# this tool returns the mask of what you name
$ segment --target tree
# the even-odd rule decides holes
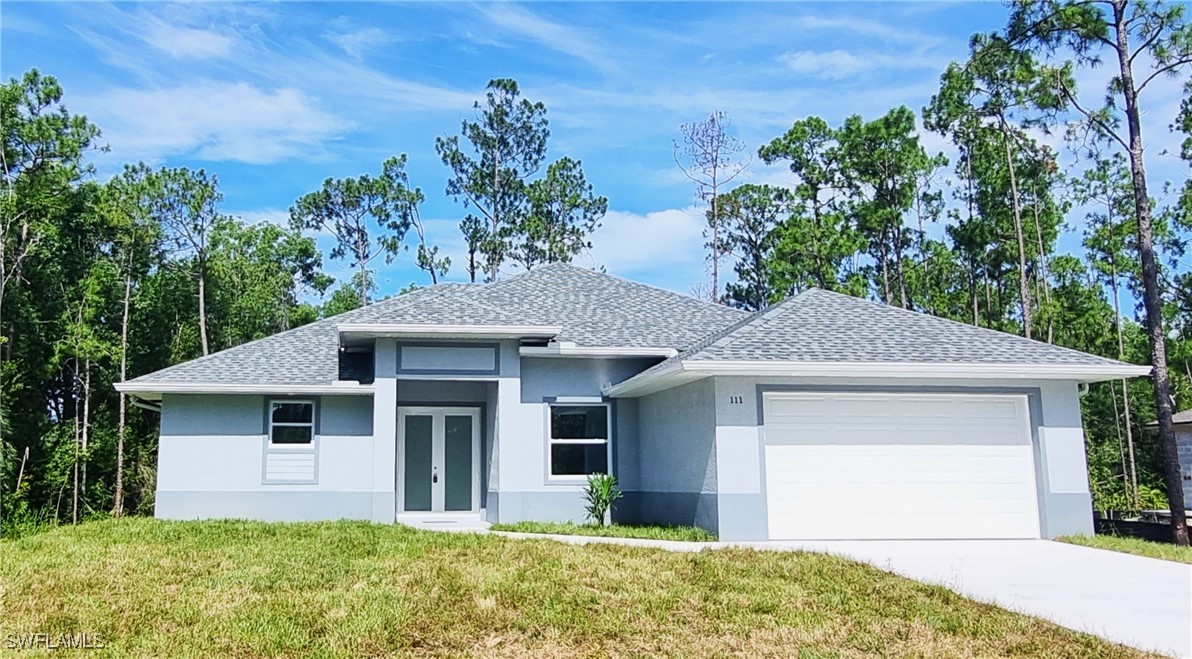
[[[336,243],[329,253],[333,259],[345,260],[365,285],[359,286],[360,306],[368,306],[371,287],[369,264],[380,255],[390,264],[400,252],[405,235],[418,219],[418,207],[424,197],[419,189],[411,189],[405,171],[406,155],[386,159],[379,177],[366,174],[354,178],[326,179],[320,190],[300,197],[290,209],[291,226],[297,230],[323,230],[335,237]],[[439,268],[432,251],[428,267]]]
[[[908,294],[904,257],[913,242],[905,226],[905,216],[913,209],[920,180],[946,163],[942,155],[930,157],[921,145],[915,125],[915,114],[904,105],[871,122],[865,122],[857,114],[848,118],[838,133],[841,167],[851,198],[851,211],[857,219],[858,229],[868,241],[870,255],[876,264],[877,286],[886,304],[897,304],[905,308],[912,308],[912,301]]]
[[[316,314],[314,309],[300,303],[298,297],[303,290],[320,296],[330,285],[333,279],[321,271],[322,255],[313,238],[304,236],[298,230],[269,223],[247,224],[237,219],[230,219],[213,234],[210,260],[214,293],[212,303],[222,349],[287,330],[313,320]]]
[[[118,270],[122,273],[123,287],[121,310],[119,354],[119,381],[128,380],[129,327],[134,287],[147,273],[159,256],[160,228],[152,214],[157,202],[152,196],[161,189],[154,185],[154,173],[143,163],[125,166],[124,171],[106,184],[100,193],[99,210],[113,230],[112,257]],[[127,420],[127,396],[120,393],[117,424],[117,447],[112,515],[119,517],[124,513],[124,479]]]
[[[469,244],[470,261],[479,253],[483,258],[488,281],[495,281],[509,249],[512,237],[527,212],[527,182],[539,169],[545,159],[549,132],[545,105],[522,98],[516,81],[511,79],[493,79],[487,84],[486,105],[475,102],[476,121],[463,120],[460,133],[469,147],[467,152],[461,147],[460,136],[436,137],[436,151],[451,173],[446,186],[446,194],[474,211],[459,225]],[[477,269],[473,265],[468,270],[474,282]]]
[[[591,247],[589,237],[598,226],[607,210],[607,198],[595,194],[593,186],[585,179],[581,162],[564,157],[548,166],[545,176],[530,183],[527,189],[529,210],[516,231],[518,242],[511,251],[512,258],[527,270],[544,263],[569,262],[574,256]]]
[[[217,210],[223,196],[218,190],[218,179],[201,169],[194,171],[185,168],[161,169],[151,178],[159,189],[150,196],[154,203],[153,211],[176,250],[191,255],[194,260],[187,264],[197,284],[198,326],[202,355],[210,354],[209,320],[207,312],[210,246],[211,235],[221,223],[226,222],[228,218]]]
[[[1136,275],[1136,264],[1129,256],[1132,246],[1131,235],[1137,234],[1130,199],[1130,180],[1124,157],[1116,152],[1111,158],[1101,158],[1075,182],[1078,198],[1085,204],[1095,204],[1097,209],[1088,214],[1084,242],[1092,266],[1103,282],[1109,286],[1114,315],[1113,323],[1117,339],[1117,359],[1126,359],[1120,287],[1124,276],[1128,279]],[[1121,382],[1125,421],[1127,467],[1125,474],[1128,498],[1133,507],[1137,507],[1138,478],[1127,382],[1124,378]]]
[[[1015,153],[1020,132],[1015,125],[1016,116],[1029,109],[1056,107],[1057,100],[1029,51],[1014,48],[1010,42],[995,34],[977,34],[970,40],[970,58],[964,65],[952,63],[941,77],[941,89],[924,111],[927,125],[937,131],[979,140],[990,132],[998,134],[1004,159],[1018,258],[1019,300],[1024,335],[1031,339],[1033,328],[1031,292],[1027,267],[1028,258]]]
[[[844,263],[861,248],[861,241],[842,206],[845,194],[845,184],[840,168],[839,133],[818,116],[795,122],[786,133],[759,148],[758,155],[767,164],[786,162],[795,178],[790,221],[783,224],[779,241],[783,256],[775,266],[785,272],[784,294],[788,295],[813,285],[826,290],[836,290],[841,287],[840,278]]]
[[[680,128],[682,135],[682,143],[673,142],[674,160],[686,177],[694,183],[697,197],[708,206],[705,215],[708,226],[708,236],[709,260],[712,272],[711,300],[720,302],[719,262],[723,255],[716,250],[722,243],[719,238],[721,215],[717,202],[722,187],[730,183],[746,169],[749,159],[737,160],[737,155],[745,150],[746,146],[744,142],[728,133],[731,122],[722,111],[715,111],[705,120],[682,124]]]
[[[722,217],[721,245],[716,246],[721,253],[732,255],[736,260],[735,270],[739,282],[727,284],[726,297],[736,306],[750,310],[762,309],[780,300],[783,292],[774,286],[775,275],[774,252],[778,226],[790,215],[790,193],[785,189],[764,185],[744,184],[722,195],[717,205]]]
[[[1158,264],[1155,253],[1152,205],[1147,184],[1141,121],[1141,96],[1151,82],[1160,76],[1175,75],[1192,63],[1192,26],[1186,21],[1184,5],[1122,0],[1079,1],[1075,0],[1022,0],[1013,6],[1006,33],[1013,43],[1035,48],[1053,57],[1059,52],[1071,52],[1076,59],[1049,68],[1044,74],[1091,135],[1124,151],[1128,155],[1138,236],[1137,245],[1141,267],[1146,324],[1151,348],[1152,376],[1160,439],[1165,459],[1164,474],[1175,542],[1181,546],[1189,543],[1183,487],[1172,420],[1172,405]],[[1117,65],[1116,72],[1096,106],[1082,98],[1071,74],[1075,67],[1096,67],[1106,51]],[[1144,72],[1141,79],[1135,77],[1136,69]]]
[[[40,327],[38,314],[10,313],[13,294],[26,279],[27,270],[44,252],[46,243],[54,241],[62,217],[71,212],[77,200],[76,187],[79,180],[89,169],[83,159],[84,154],[95,146],[101,132],[84,117],[70,114],[62,103],[63,91],[55,78],[30,70],[19,79],[10,79],[0,90],[0,130],[4,139],[0,159],[3,172],[3,190],[0,194],[0,320],[4,321],[0,328],[0,457],[16,453],[5,448],[13,437],[11,419],[22,418],[26,430],[39,430],[37,417],[21,414],[27,409],[45,411],[44,402],[21,381],[21,373],[48,359],[47,349],[37,341],[40,331],[23,333],[32,343],[27,346],[13,346],[14,320],[29,322],[31,330]],[[14,354],[28,354],[30,363],[10,364],[8,360]],[[4,494],[5,478],[8,464],[5,460],[0,466],[0,495]],[[24,431],[23,445],[27,450],[32,440]],[[16,405],[11,404],[10,392],[17,394]]]

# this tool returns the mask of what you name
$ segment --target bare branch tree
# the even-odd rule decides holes
[[[731,122],[722,111],[717,110],[712,113],[707,120],[681,124],[682,142],[674,141],[674,160],[685,176],[695,184],[697,197],[707,205],[706,217],[708,224],[705,234],[708,238],[709,258],[712,274],[710,299],[715,302],[721,302],[719,274],[722,242],[719,237],[721,220],[718,198],[721,188],[735,179],[748,167],[751,156],[738,159],[738,155],[747,149],[744,142],[728,133]]]

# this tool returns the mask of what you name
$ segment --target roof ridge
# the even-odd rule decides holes
[[[811,291],[820,289],[812,288],[797,293],[773,305],[749,313],[740,320],[708,335],[680,353],[675,356],[681,358],[687,355],[696,353],[713,345],[740,329],[762,319],[804,296]]]
[[[634,286],[654,290],[671,296],[700,303],[705,306],[720,309],[725,309],[737,312],[748,313],[730,306],[708,300],[704,300],[697,297],[624,277],[605,271],[599,271],[594,268],[588,268],[562,262],[556,262],[543,266],[534,272],[540,272],[545,268],[562,269],[567,269],[584,273],[584,274],[610,278]]]

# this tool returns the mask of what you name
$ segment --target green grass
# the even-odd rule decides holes
[[[941,587],[924,585],[850,561],[821,554],[724,550],[683,553],[610,545],[577,546],[488,535],[443,533],[364,523],[271,524],[244,522],[172,522],[127,518],[59,528],[16,540],[0,541],[0,636],[42,632],[99,634],[107,647],[96,656],[179,657],[538,656],[791,656],[816,657],[909,656],[985,656],[1128,657],[1140,653],[1050,623],[965,599]]]
[[[632,538],[696,542],[709,542],[716,541],[716,536],[701,528],[684,526],[642,525],[614,525],[605,527],[567,523],[520,522],[511,524],[493,524],[491,530],[512,532]]]
[[[1097,535],[1093,536],[1069,536],[1058,538],[1062,542],[1160,559],[1192,564],[1192,547],[1177,546],[1173,544],[1154,542],[1136,538],[1107,535]]]

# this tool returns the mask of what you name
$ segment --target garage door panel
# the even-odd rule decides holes
[[[1025,396],[998,395],[842,394],[785,394],[764,396],[765,467],[770,537],[777,539],[894,538],[958,538],[1039,537],[1032,444]]]

